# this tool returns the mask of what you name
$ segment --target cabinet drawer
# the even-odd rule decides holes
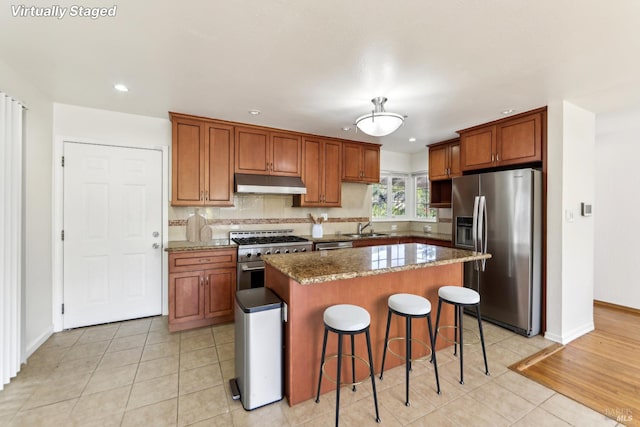
[[[226,267],[234,267],[236,263],[237,250],[233,249],[218,249],[220,250],[200,251],[192,251],[169,254],[169,273],[173,273],[187,271],[201,270],[213,268]]]

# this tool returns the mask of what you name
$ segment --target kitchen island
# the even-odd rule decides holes
[[[354,304],[365,308],[371,315],[370,329],[375,372],[379,372],[384,341],[387,313],[387,298],[394,293],[410,293],[424,296],[431,301],[434,325],[438,299],[437,292],[439,287],[447,285],[461,286],[463,282],[463,263],[492,257],[491,255],[444,247],[420,244],[400,244],[307,253],[265,256],[265,286],[270,288],[287,303],[287,321],[285,327],[285,394],[291,406],[315,396],[319,370],[323,330],[323,312],[329,306],[335,304]],[[426,322],[414,321],[413,332],[414,337],[428,342]],[[453,324],[453,310],[448,304],[443,307],[441,324]],[[392,321],[390,336],[404,335],[404,322]],[[327,354],[336,353],[337,341],[334,334],[330,334],[327,349]],[[367,354],[364,340],[356,339],[356,354]],[[403,362],[397,358],[388,357],[385,368],[391,368]],[[335,384],[323,380],[322,393],[335,388]],[[365,367],[356,367],[358,379],[366,376]],[[414,357],[420,356],[420,346],[415,345]],[[438,349],[449,344],[439,340]],[[348,369],[345,375],[350,376]]]

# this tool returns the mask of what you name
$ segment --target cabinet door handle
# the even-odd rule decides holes
[[[494,162],[494,155],[492,152],[491,158],[491,162]]]
[[[200,282],[200,286],[203,287],[204,285],[204,279],[201,278]]]
[[[198,200],[203,200],[203,196],[204,192],[202,190],[200,193],[200,199]]]
[[[500,161],[500,157],[498,152],[496,155],[496,161]]]
[[[205,193],[205,201],[209,201],[208,192],[208,190],[206,190]]]

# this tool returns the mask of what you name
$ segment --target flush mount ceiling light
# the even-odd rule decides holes
[[[122,84],[115,84],[114,87],[117,90],[121,92],[128,92],[128,89],[126,85]]]
[[[261,111],[256,109],[252,109],[254,110],[249,110],[248,113],[252,115],[260,115],[261,113]]]
[[[384,104],[387,100],[387,97],[377,97],[370,100],[374,105],[374,110],[369,114],[364,115],[355,120],[354,124],[363,132],[372,136],[385,136],[390,134],[399,128],[403,124],[406,117],[395,113],[386,112],[384,108]]]

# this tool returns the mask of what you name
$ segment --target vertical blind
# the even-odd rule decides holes
[[[0,379],[0,390],[20,371],[21,350],[21,286],[22,244],[21,240],[22,216],[22,105],[0,91],[0,233]]]

